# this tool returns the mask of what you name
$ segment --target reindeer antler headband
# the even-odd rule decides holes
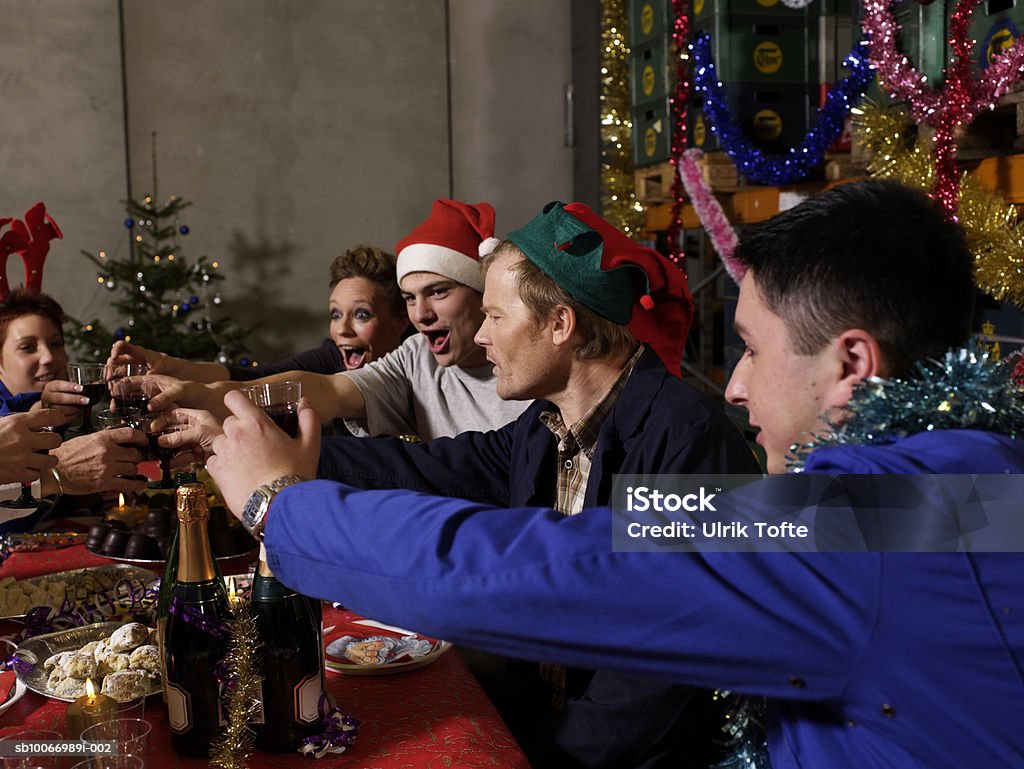
[[[33,294],[39,294],[41,289],[43,266],[50,247],[50,241],[55,238],[62,238],[62,233],[51,216],[46,211],[44,203],[40,202],[33,206],[26,212],[24,221],[10,218],[0,218],[0,231],[9,224],[11,229],[0,236],[0,301],[6,299],[11,290],[7,278],[7,260],[11,253],[20,253],[25,265],[25,289]]]

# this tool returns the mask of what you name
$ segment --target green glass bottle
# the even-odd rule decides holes
[[[261,557],[251,592],[251,606],[258,623],[261,646],[263,723],[254,725],[256,747],[267,752],[290,753],[298,750],[304,738],[320,730],[318,706],[323,689],[323,649],[321,603],[287,587],[275,578],[265,561],[265,551],[261,549]]]
[[[209,510],[205,488],[201,483],[188,483],[179,487],[176,492],[179,544],[177,576],[169,604],[165,633],[165,657],[166,675],[164,681],[172,748],[182,756],[206,759],[223,723],[217,670],[228,650],[227,623],[229,617],[228,600],[224,582],[212,554],[208,533]]]
[[[156,609],[156,622],[158,642],[161,659],[161,674],[166,680],[166,668],[165,637],[167,616],[172,592],[177,580],[178,556],[178,528],[175,524],[166,556],[166,560],[160,583]],[[193,472],[184,471],[176,473],[175,482],[176,488],[184,484],[197,482],[197,475]],[[166,705],[166,692],[162,691],[162,695]]]

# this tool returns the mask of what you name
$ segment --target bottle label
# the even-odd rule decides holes
[[[266,695],[264,689],[265,679],[262,679],[259,694],[257,699],[258,705],[258,711],[254,715],[250,723],[259,724],[264,724],[265,720],[264,699]]]
[[[323,685],[320,670],[303,679],[294,689],[294,711],[296,721],[307,724],[316,723],[319,719],[319,710],[318,706],[323,689]]]
[[[175,684],[165,679],[165,688],[167,700],[168,718],[171,730],[179,734],[189,731],[192,726],[192,716],[191,697],[188,692]]]

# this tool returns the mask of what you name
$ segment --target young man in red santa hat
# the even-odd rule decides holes
[[[365,430],[372,436],[414,435],[426,441],[467,431],[495,429],[517,418],[526,404],[497,397],[492,364],[473,339],[483,319],[481,309],[483,278],[479,263],[481,244],[494,242],[495,209],[487,203],[470,204],[440,198],[434,202],[430,216],[397,244],[397,275],[410,320],[418,331],[393,352],[357,370],[328,375],[292,371],[248,382],[187,383],[171,384],[149,402],[153,411],[174,405],[204,409],[222,417],[224,392],[254,383],[293,380],[301,381],[303,393],[325,421],[335,419],[358,420],[349,426],[357,434]],[[184,432],[179,438],[182,446],[196,437]]]
[[[283,487],[314,475],[363,487],[404,488],[510,506],[546,505],[569,517],[610,501],[614,473],[758,473],[758,467],[743,438],[717,405],[679,378],[683,347],[692,315],[692,301],[680,268],[653,250],[638,245],[583,204],[552,203],[484,257],[483,323],[474,339],[494,367],[499,397],[509,400],[537,399],[516,421],[496,431],[467,433],[417,446],[389,440],[326,439],[322,444],[319,465],[278,479],[253,495],[255,511]],[[692,732],[710,695],[657,679],[516,664],[506,717],[536,766],[676,766],[695,756],[710,732]]]

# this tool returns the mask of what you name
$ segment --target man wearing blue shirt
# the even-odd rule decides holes
[[[375,619],[506,654],[653,675],[696,686],[721,687],[768,698],[767,745],[773,768],[1020,766],[1024,760],[1024,593],[1019,588],[1024,561],[1019,553],[730,553],[614,552],[609,538],[614,515],[607,507],[569,518],[543,509],[508,509],[399,491],[360,492],[329,481],[295,482],[314,475],[318,448],[316,415],[304,408],[299,439],[289,439],[239,396],[225,400],[236,416],[226,421],[209,466],[236,515],[265,539],[269,565],[281,581],[302,592],[337,599]],[[967,383],[956,362],[975,362],[971,352],[942,357],[968,337],[973,300],[972,258],[961,233],[928,198],[892,182],[869,181],[836,187],[745,233],[736,255],[746,266],[735,322],[747,348],[728,387],[727,398],[748,410],[773,474],[794,463],[807,473],[1024,473],[1024,428],[1015,406],[1002,415],[988,401],[1013,404],[1020,387],[997,375]],[[917,378],[928,385],[896,410],[886,398]],[[865,426],[866,416],[884,413],[885,421]]]

